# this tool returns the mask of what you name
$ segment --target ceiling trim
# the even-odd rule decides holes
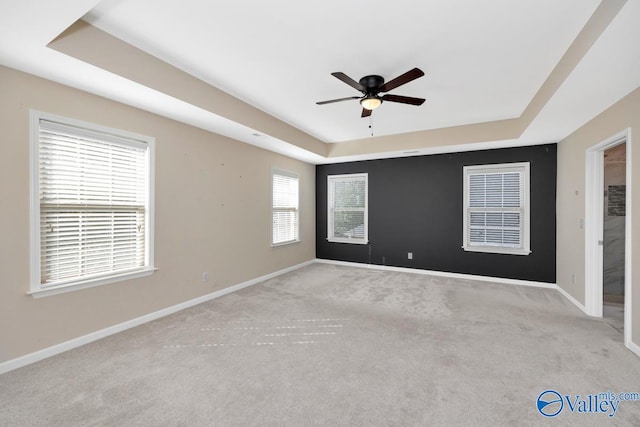
[[[49,44],[49,48],[175,98],[251,129],[247,136],[257,133],[288,142],[312,153],[326,157],[326,144],[312,136],[246,103],[207,83],[79,19]]]
[[[526,108],[521,116],[523,123],[522,133],[528,127],[561,86],[603,33],[626,4],[628,0],[608,0],[601,2],[589,20],[569,47],[565,53]]]
[[[624,6],[627,0],[612,0],[601,3],[532,99],[520,117],[511,119],[408,133],[362,139],[331,144],[328,156],[333,157],[353,156],[393,150],[411,150],[429,147],[452,146],[486,142],[516,140],[522,135],[565,81]]]
[[[219,122],[234,129],[232,138],[312,163],[326,163],[379,157],[419,155],[445,151],[465,150],[472,145],[476,149],[507,144],[515,145],[522,134],[528,128],[624,6],[627,0],[608,0],[601,3],[522,113],[518,118],[495,121],[333,143],[324,142],[139,49],[81,20],[77,21],[50,43],[49,48],[165,95],[168,101],[173,100],[178,104],[186,104],[198,110],[200,120],[188,120],[189,124],[229,136],[229,130],[219,131],[211,123]]]

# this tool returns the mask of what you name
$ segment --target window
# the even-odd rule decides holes
[[[38,294],[47,291],[92,286],[117,280],[150,274],[153,269],[153,245],[152,185],[151,180],[153,139],[32,111],[31,115],[32,173],[32,229],[31,292]]]
[[[464,236],[463,249],[467,251],[474,251],[526,255],[530,253],[529,242],[529,163],[510,163],[506,164],[471,166],[464,167]]]
[[[368,174],[336,175],[328,176],[328,241],[335,242],[361,244],[368,244]]]
[[[279,245],[298,241],[299,237],[299,180],[297,175],[292,173],[276,170],[272,170],[272,245]]]

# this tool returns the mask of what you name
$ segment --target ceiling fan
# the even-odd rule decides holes
[[[363,77],[357,82],[342,72],[335,72],[330,74],[359,91],[362,92],[363,96],[354,96],[317,102],[316,105],[321,105],[349,100],[358,99],[363,108],[361,117],[367,117],[371,115],[373,109],[377,108],[384,101],[401,103],[419,106],[423,104],[425,99],[390,94],[380,95],[380,93],[387,92],[418,78],[424,76],[424,72],[418,68],[413,69],[385,83],[384,78],[378,75],[370,75]]]

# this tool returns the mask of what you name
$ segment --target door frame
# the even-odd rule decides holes
[[[624,328],[624,342],[627,347],[631,346],[632,326],[632,308],[631,228],[632,224],[631,199],[632,189],[631,158],[631,129],[627,128],[586,150],[585,191],[585,311],[588,315],[601,318],[603,314],[603,246],[598,243],[603,240],[604,218],[604,151],[624,143],[626,144],[626,156],[627,160],[625,166],[626,180],[625,243],[625,269]]]

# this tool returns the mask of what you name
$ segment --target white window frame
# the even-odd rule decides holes
[[[530,162],[518,162],[516,163],[509,163],[482,165],[463,166],[463,179],[464,183],[463,196],[463,243],[462,247],[465,251],[522,255],[527,255],[531,253],[530,248]],[[521,236],[521,243],[520,247],[516,247],[493,245],[485,245],[471,244],[469,236],[470,223],[470,212],[486,210],[489,211],[496,211],[496,209],[500,211],[507,211],[511,210],[520,212],[522,220]],[[469,181],[471,175],[499,173],[508,173],[511,172],[518,172],[521,176],[521,201],[519,208],[470,208]]]
[[[300,180],[298,174],[280,169],[272,168],[271,175],[271,246],[273,247],[286,245],[300,242],[299,234],[300,220],[299,208],[300,188]],[[296,206],[292,206],[284,208],[278,208],[274,206],[274,176],[282,176],[295,179],[298,183],[298,194]],[[278,242],[274,242],[274,213],[278,211],[294,211],[296,218],[295,223],[294,238],[290,240]]]
[[[327,178],[327,239],[329,242],[358,244],[368,244],[368,173],[358,173],[354,174],[330,175]],[[364,180],[365,185],[364,190],[365,195],[364,208],[351,208],[347,210],[364,211],[364,227],[363,238],[353,238],[337,237],[333,235],[334,231],[334,204],[335,182],[354,181],[355,180],[359,181]]]
[[[30,283],[30,289],[27,293],[35,297],[47,296],[131,279],[150,275],[155,271],[154,262],[154,187],[155,165],[155,138],[124,131],[34,110],[30,110]],[[78,128],[80,134],[84,132],[106,134],[112,137],[115,141],[124,139],[133,143],[146,145],[147,190],[145,196],[145,253],[144,266],[136,269],[93,277],[85,276],[43,286],[41,282],[40,239],[40,188],[39,180],[40,158],[40,124],[41,120],[58,123],[67,126]]]

